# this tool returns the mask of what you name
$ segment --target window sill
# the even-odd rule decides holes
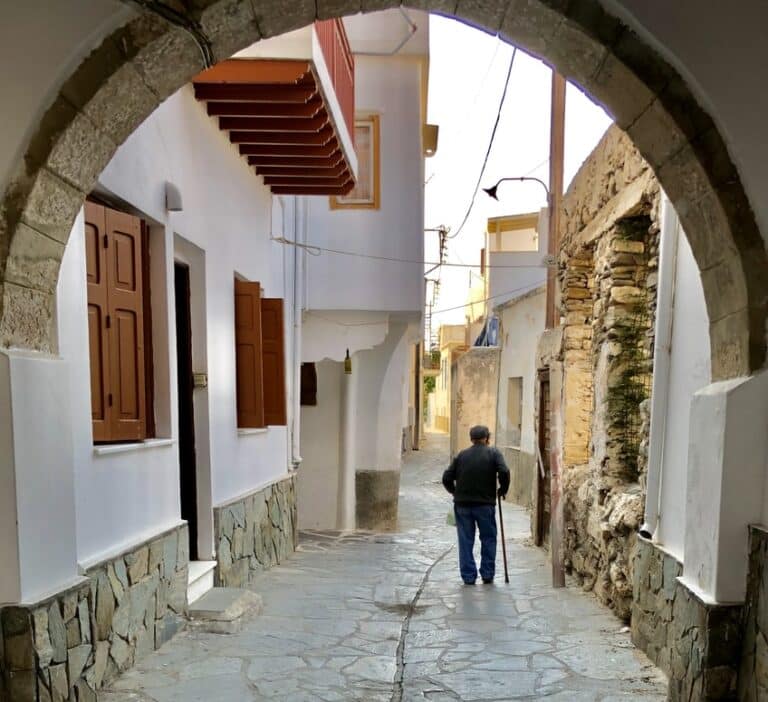
[[[260,428],[241,428],[237,430],[238,436],[245,436],[268,433],[268,427],[262,427]]]
[[[175,444],[175,440],[167,438],[151,439],[139,442],[108,445],[99,445],[93,447],[93,454],[99,456],[138,451],[147,449],[171,446]]]

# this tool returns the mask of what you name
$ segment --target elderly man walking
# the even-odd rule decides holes
[[[458,539],[460,575],[466,585],[475,585],[478,573],[473,553],[476,527],[479,532],[481,547],[481,558],[480,573],[483,583],[488,584],[494,582],[497,530],[495,516],[496,496],[506,496],[510,482],[510,472],[500,451],[490,445],[490,432],[487,426],[478,425],[470,429],[471,446],[457,454],[443,475],[442,482],[447,491],[453,495]]]

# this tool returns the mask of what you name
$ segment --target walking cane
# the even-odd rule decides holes
[[[498,496],[499,516],[499,520],[501,532],[502,549],[503,557],[504,568],[505,578],[505,583],[509,585],[509,580],[507,558],[505,540],[502,512],[501,499],[502,501],[501,495]]]

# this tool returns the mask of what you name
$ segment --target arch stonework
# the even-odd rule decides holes
[[[766,354],[765,334],[768,263],[765,246],[736,169],[716,125],[675,70],[652,48],[593,0],[571,3],[564,0],[415,0],[407,6],[454,17],[516,45],[546,61],[600,102],[630,137],[653,169],[677,210],[701,272],[709,316],[713,380],[744,376],[764,365]],[[183,19],[184,28],[148,12],[111,34],[70,76],[39,123],[0,205],[0,346],[55,353],[54,302],[60,262],[75,217],[86,196],[120,144],[165,99],[203,69],[206,53],[218,61],[255,42],[307,25],[316,20],[399,6],[397,0],[194,0],[194,13]]]

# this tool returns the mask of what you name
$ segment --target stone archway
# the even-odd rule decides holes
[[[398,6],[397,0],[195,0],[193,14],[170,13],[162,2],[145,3],[153,9],[114,32],[74,71],[39,124],[3,198],[0,213],[0,282],[0,346],[55,352],[53,324],[55,290],[61,257],[74,219],[87,193],[120,144],[166,98],[211,62],[228,57],[253,42],[328,18]],[[625,25],[602,9],[597,0],[585,0],[570,7],[554,0],[415,0],[411,6],[453,17],[496,35],[547,61],[604,105],[651,165],[678,212],[700,268],[709,313],[713,379],[743,376],[763,366],[766,357],[765,328],[768,287],[768,256],[740,179],[719,131],[677,72]]]

